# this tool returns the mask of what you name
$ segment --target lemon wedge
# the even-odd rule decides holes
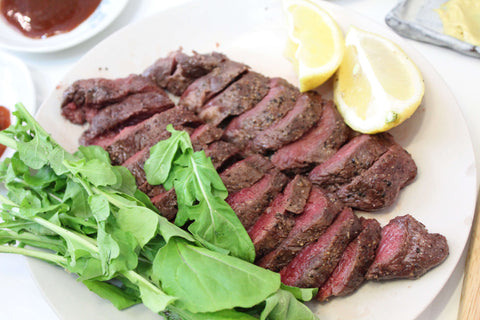
[[[288,38],[284,54],[293,64],[298,75],[300,91],[304,92],[316,88],[332,76],[339,66],[342,60],[344,52],[344,39],[342,31],[332,17],[324,10],[313,2],[306,0],[283,0],[283,6],[287,17],[288,29]]]
[[[334,99],[338,109],[347,124],[353,129],[363,133],[375,133],[388,130],[398,125],[411,116],[421,103],[425,90],[422,76],[418,68],[406,54],[393,42],[378,35],[351,27],[345,39],[345,55],[335,77],[334,88]]]

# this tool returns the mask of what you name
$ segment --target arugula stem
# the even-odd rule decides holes
[[[0,133],[0,144],[4,145],[12,149],[17,150],[17,144],[15,140],[5,135]]]
[[[59,240],[54,239],[50,239],[46,237],[40,237],[36,235],[26,232],[19,233],[6,229],[0,228],[2,230],[2,234],[0,234],[0,239],[10,239],[14,241],[20,241],[18,242],[27,241],[33,241],[44,244],[49,245],[58,245]]]
[[[68,263],[66,258],[55,254],[42,251],[38,250],[28,249],[7,245],[2,245],[0,248],[0,253],[7,253],[20,254],[22,255],[40,259],[45,261],[54,263],[62,267],[63,267]]]
[[[136,272],[132,270],[128,270],[130,271],[122,272],[121,274],[134,284],[141,288],[147,288],[147,289],[160,295],[166,295],[166,293],[161,290],[161,289],[144,277]]]
[[[88,237],[75,232],[66,229],[56,225],[40,217],[36,217],[32,219],[39,224],[61,236],[65,239],[75,239],[80,242],[93,253],[99,254],[99,250],[94,240]]]
[[[0,195],[0,204],[5,204],[11,206],[18,207],[18,205],[12,201],[1,194]],[[0,136],[1,138],[1,133]]]

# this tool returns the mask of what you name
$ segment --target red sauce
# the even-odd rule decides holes
[[[10,118],[11,118],[9,109],[5,108],[7,107],[0,106],[0,131],[5,129],[9,127],[10,125]],[[6,148],[6,146],[0,144],[0,156],[3,154]]]
[[[25,35],[31,38],[44,38],[58,34],[67,32],[72,30],[89,17],[100,4],[101,0],[0,0],[0,6],[1,14],[5,17],[7,21]]]

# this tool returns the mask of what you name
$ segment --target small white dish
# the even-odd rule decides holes
[[[0,51],[0,105],[9,109],[11,114],[15,109],[15,104],[21,102],[31,114],[34,114],[36,109],[36,96],[34,84],[27,66],[19,59],[9,54]],[[7,149],[1,158],[11,155],[12,151],[13,150]],[[11,115],[11,123],[14,123],[15,116]]]
[[[16,51],[31,52],[52,52],[57,51],[71,47],[84,41],[98,33],[107,27],[123,10],[128,2],[128,0],[103,0],[98,7],[90,17],[74,29],[69,32],[42,39],[33,39],[25,36],[17,30],[12,27],[2,16],[0,19],[0,30],[3,30],[0,34],[0,47]]]

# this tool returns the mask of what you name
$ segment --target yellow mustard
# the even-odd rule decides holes
[[[474,45],[480,45],[480,0],[450,0],[443,4],[440,8],[435,10],[439,15],[443,24],[444,33],[451,36]]]

